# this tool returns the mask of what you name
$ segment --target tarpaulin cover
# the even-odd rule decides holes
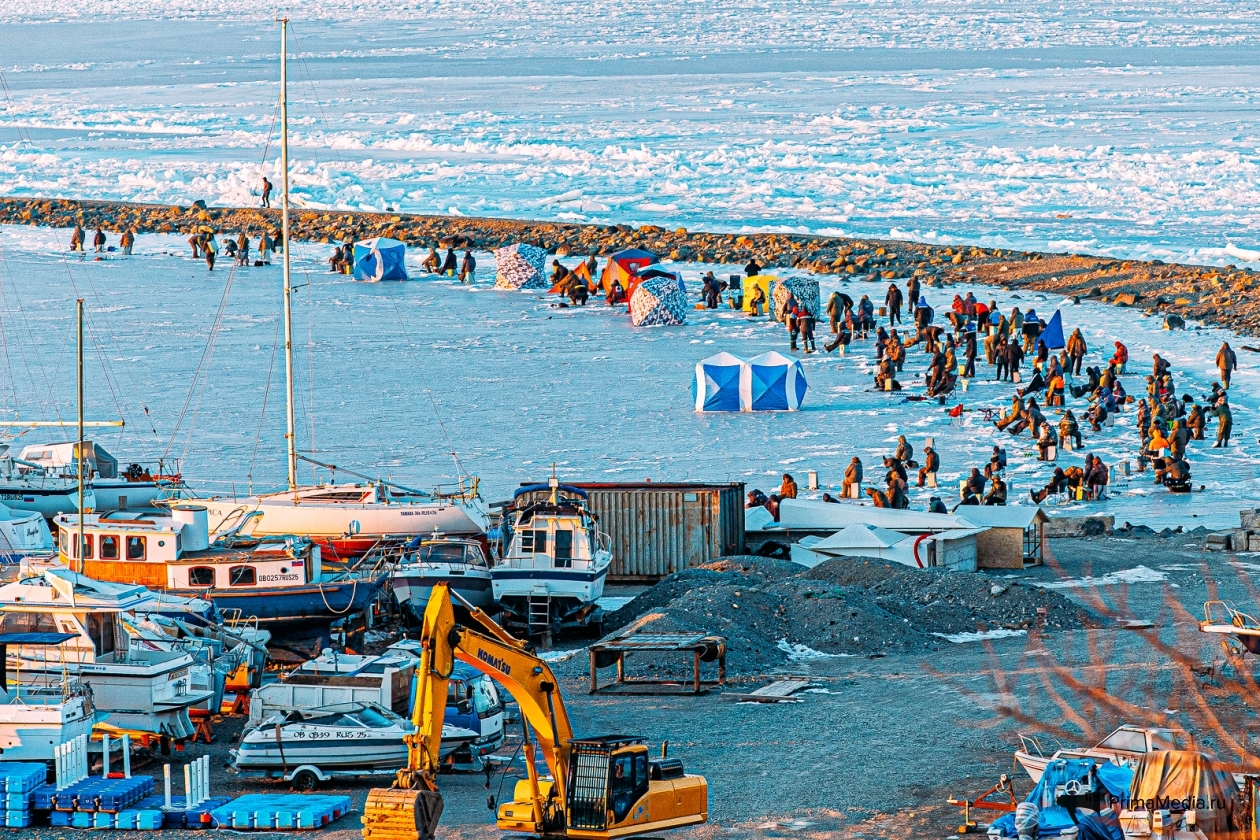
[[[740,387],[740,376],[745,363],[741,359],[727,352],[722,352],[696,363],[694,388],[695,412],[737,412],[741,410]]]
[[[1024,801],[1035,805],[1038,810],[1039,837],[1046,838],[1058,836],[1076,825],[1067,809],[1055,802],[1057,788],[1070,782],[1087,786],[1092,784],[1095,763],[1093,759],[1053,759],[1046,767],[1040,780]],[[1007,814],[991,824],[990,835],[996,834],[1002,837],[1013,838],[1018,836],[1015,825],[1016,814]]]
[[[546,251],[538,247],[522,243],[518,243],[494,250],[497,271],[495,288],[508,290],[527,289],[547,289],[549,284],[545,276]]]
[[[1057,310],[1038,337],[1038,344],[1045,344],[1049,350],[1057,350],[1065,348],[1065,340],[1061,312]]]
[[[742,371],[740,389],[745,411],[791,411],[799,409],[808,388],[800,361],[772,351],[749,360]]]
[[[779,279],[774,285],[770,296],[771,306],[771,315],[779,322],[784,322],[786,317],[786,303],[794,297],[799,306],[817,318],[822,310],[820,300],[819,284],[817,279],[806,277]]]
[[[408,279],[405,264],[406,247],[404,243],[389,238],[379,237],[355,243],[353,247],[353,275],[355,280],[383,281],[404,280]]]
[[[659,257],[647,251],[633,248],[623,250],[613,254],[607,261],[600,278],[600,286],[606,295],[609,290],[613,280],[617,280],[623,288],[628,290],[629,281],[636,273],[645,267],[659,262]]]
[[[1234,828],[1234,816],[1236,808],[1241,818],[1240,794],[1232,774],[1216,765],[1212,758],[1197,752],[1174,750],[1161,750],[1144,754],[1138,760],[1131,789],[1130,810],[1140,810],[1139,805],[1160,799],[1187,804],[1196,811],[1197,827],[1210,837],[1221,836]]]
[[[669,325],[681,325],[686,323],[686,314],[689,307],[687,296],[680,287],[679,279],[672,277],[659,277],[647,280],[638,285],[630,299],[629,308],[632,324],[636,326]]]

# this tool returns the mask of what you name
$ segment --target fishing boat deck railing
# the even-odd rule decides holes
[[[1220,625],[1228,624],[1243,629],[1260,631],[1260,621],[1253,617],[1236,609],[1232,604],[1221,600],[1205,601],[1204,608],[1205,624]]]

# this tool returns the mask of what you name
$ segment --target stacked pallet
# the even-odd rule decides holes
[[[4,813],[3,826],[15,828],[24,828],[31,826],[31,808],[33,791],[45,784],[48,768],[42,763],[18,763],[0,763],[0,785],[3,789],[4,801]]]
[[[244,831],[286,831],[319,829],[351,811],[351,800],[348,796],[307,794],[247,794],[210,811],[211,824],[216,827]]]

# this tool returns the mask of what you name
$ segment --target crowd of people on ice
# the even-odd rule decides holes
[[[824,309],[833,339],[822,348],[828,353],[860,341],[872,341],[876,391],[903,392],[902,375],[908,354],[916,348],[927,357],[921,392],[904,397],[910,401],[935,400],[942,405],[957,392],[960,380],[975,380],[981,352],[991,380],[1015,385],[1008,409],[1000,414],[981,408],[997,429],[1016,437],[1028,433],[1041,462],[1058,462],[1061,453],[1085,450],[1086,435],[1105,435],[1118,413],[1133,412],[1141,443],[1135,457],[1139,473],[1150,469],[1156,482],[1175,494],[1193,491],[1188,452],[1194,442],[1208,439],[1210,423],[1216,422],[1213,447],[1229,447],[1234,423],[1227,390],[1239,360],[1228,342],[1222,344],[1215,359],[1220,379],[1196,399],[1184,385],[1179,392],[1172,365],[1157,352],[1141,391],[1130,393],[1122,379],[1131,376],[1129,352],[1124,343],[1116,340],[1108,358],[1087,366],[1091,351],[1079,327],[1064,339],[1046,336],[1047,324],[1033,309],[1001,312],[995,301],[981,302],[972,294],[956,295],[947,313],[939,321],[915,277],[908,279],[904,293],[895,281],[889,284],[880,313],[866,294],[856,301],[844,291],[833,291]],[[914,448],[902,435],[894,452],[883,458],[883,482],[860,490],[865,476],[861,459],[854,456],[845,473],[840,497],[857,498],[863,493],[878,507],[907,508],[911,471],[917,469],[917,487],[934,486],[942,462],[932,446],[925,447],[922,466],[914,458]],[[1106,500],[1113,470],[1097,454],[1086,453],[1082,465],[1056,465],[1048,483],[1028,492],[1034,504],[1055,497],[1084,501]],[[1009,488],[1003,474],[1007,464],[1004,447],[996,445],[988,462],[965,473],[956,506],[1007,504]],[[779,501],[796,496],[796,483],[786,474],[778,493],[749,492],[748,506],[763,505],[777,518]],[[794,320],[788,308],[789,350],[796,350],[804,319]],[[946,512],[945,504],[936,495],[929,499],[929,511]],[[956,418],[967,410],[961,403],[949,411]],[[813,351],[812,323],[805,353]],[[1082,407],[1074,411],[1069,402],[1082,399]],[[824,492],[822,501],[840,501]],[[1046,416],[1057,413],[1057,422]]]

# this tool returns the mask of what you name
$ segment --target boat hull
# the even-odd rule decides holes
[[[156,507],[154,503],[170,495],[168,488],[151,481],[129,481],[125,479],[104,479],[98,478],[93,480],[92,485],[96,504],[95,513],[106,513],[122,510]]]
[[[23,693],[20,698],[0,705],[0,747],[5,761],[51,762],[55,760],[57,747],[81,735],[89,734],[96,719],[85,699],[81,697],[33,698]]]
[[[78,482],[57,478],[8,481],[0,480],[0,502],[12,510],[37,513],[46,519],[51,519],[62,513],[76,512],[78,508]],[[85,490],[85,509],[92,510],[96,503],[94,493],[89,485]]]
[[[273,629],[277,627],[292,628],[326,625],[344,616],[367,609],[385,582],[383,575],[373,579],[354,579],[287,587],[260,587],[230,592],[215,590],[208,593],[218,611],[226,615],[239,615],[242,619],[253,618]],[[167,589],[172,594],[192,598],[207,596],[206,590]]]
[[[244,736],[239,748],[231,752],[233,767],[239,771],[289,769],[306,764],[328,771],[352,771],[400,768],[408,763],[407,748],[403,740],[410,732],[410,727],[401,726],[370,730],[347,729],[339,730],[329,727],[312,727],[299,724],[281,726],[279,743],[275,734],[275,727],[264,725]],[[459,735],[448,737],[444,732],[439,755],[443,759],[475,740],[475,734],[461,730]]]
[[[471,573],[457,574],[434,571],[411,571],[403,567],[391,574],[390,585],[396,599],[404,611],[414,620],[420,620],[426,608],[433,586],[439,583],[446,583],[452,591],[476,607],[488,611],[493,609],[494,605],[491,576],[488,570],[478,574]]]

